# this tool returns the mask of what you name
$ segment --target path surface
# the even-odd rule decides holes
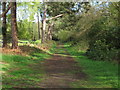
[[[74,60],[75,59],[69,56],[67,52],[62,45],[60,45],[55,49],[57,49],[56,54],[54,54],[52,58],[45,60],[44,64],[43,65],[45,69],[46,75],[44,78],[44,80],[40,83],[40,87],[45,88],[72,88],[71,85],[72,82],[77,81],[83,79],[85,79],[86,75],[82,72],[81,68],[76,65],[78,63]],[[59,51],[63,50],[62,51],[62,52]]]

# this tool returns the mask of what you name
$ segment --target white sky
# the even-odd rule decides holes
[[[22,7],[18,7],[17,10],[17,20],[29,19],[27,20],[29,20],[30,13],[33,13],[31,12],[33,11],[29,12],[27,9],[27,7],[23,6]],[[37,15],[37,11],[34,16],[34,20],[32,21],[37,22],[38,20]],[[95,1],[96,1],[98,0],[93,0],[94,3],[90,3],[94,6],[95,5]],[[43,1],[41,0],[26,0],[29,1]],[[99,5],[101,3],[100,0],[99,1]],[[39,13],[39,15],[41,21],[41,17]],[[18,0],[21,1],[26,1],[24,0]],[[26,12],[23,10],[26,9]],[[10,12],[11,11],[7,12],[10,13]]]

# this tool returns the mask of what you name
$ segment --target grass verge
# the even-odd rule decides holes
[[[88,80],[82,80],[75,82],[74,82],[71,84],[73,88],[118,88],[118,87],[120,88],[118,85],[118,65],[107,61],[97,61],[86,58],[88,57],[83,54],[86,52],[82,51],[79,52],[72,47],[67,47],[68,52],[74,57],[75,57],[75,58],[78,63],[77,65],[81,67],[82,67],[84,73],[86,73],[88,78],[86,79]]]
[[[42,64],[43,62],[44,64],[44,59],[49,58],[50,56],[50,55],[37,48],[33,47],[27,47],[29,46],[25,47],[25,45],[22,50],[23,50],[24,53],[24,49],[25,50],[25,51],[30,52],[27,56],[18,55],[2,54],[0,55],[2,55],[2,59],[1,63],[2,69],[1,71],[2,75],[2,87],[5,88],[35,88],[40,87],[39,84],[42,80],[44,76],[44,70]],[[25,49],[26,48],[26,50]]]

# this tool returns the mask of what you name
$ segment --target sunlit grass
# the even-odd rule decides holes
[[[33,49],[35,50],[31,52],[29,56],[14,55],[2,54],[2,60],[3,64],[2,67],[2,71],[6,72],[4,74],[3,72],[2,79],[2,83],[3,81],[2,86],[4,88],[14,88],[12,87],[21,88],[26,88],[35,87],[35,88],[39,87],[39,83],[43,80],[44,74],[45,73],[43,69],[42,63],[44,60],[45,59],[50,57],[50,55],[48,55],[48,54],[37,49]]]
[[[43,78],[45,75],[42,64],[46,58],[50,58],[50,55],[46,53],[34,48],[34,51],[31,52],[29,56],[13,55],[2,54],[2,63],[3,61],[2,70],[6,73],[3,73],[3,88],[10,88],[14,87],[21,88],[35,87],[35,88],[39,87],[39,83],[43,80]],[[57,50],[56,45],[53,45],[53,46],[49,52],[53,54],[54,54],[57,52],[59,52],[58,56],[59,55],[64,56],[68,56],[67,53],[68,51],[71,55],[71,56],[75,58],[78,63],[78,64],[75,65],[82,67],[82,70],[87,76],[85,80],[83,79],[79,81],[75,82],[72,82],[71,85],[74,88],[117,88],[118,86],[118,65],[107,61],[95,61],[87,58],[84,54],[85,53],[84,51],[80,51],[74,50],[75,49],[69,46],[71,45],[67,45],[64,47],[65,49],[58,48]],[[70,71],[70,73],[76,73],[71,71]],[[67,49],[67,52],[64,50]],[[79,73],[79,70],[78,71]]]
[[[76,58],[76,60],[78,63],[77,65],[81,67],[82,67],[83,72],[87,74],[87,80],[82,80],[75,82],[74,81],[71,85],[75,88],[118,88],[118,65],[108,61],[97,61],[86,58],[88,57],[83,54],[86,52],[79,52],[73,49],[74,48],[69,48],[69,46],[67,49],[72,56]]]

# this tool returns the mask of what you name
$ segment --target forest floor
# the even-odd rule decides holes
[[[82,79],[86,79],[86,74],[82,72],[82,71],[81,67],[76,65],[77,62],[76,62],[72,56],[70,56],[66,50],[63,45],[58,45],[55,52],[54,53],[56,54],[52,55],[52,57],[50,58],[45,60],[44,64],[43,64],[46,74],[46,78],[45,76],[43,80],[40,84],[40,87],[45,88],[72,88],[71,86],[71,82],[75,82],[80,80]]]

